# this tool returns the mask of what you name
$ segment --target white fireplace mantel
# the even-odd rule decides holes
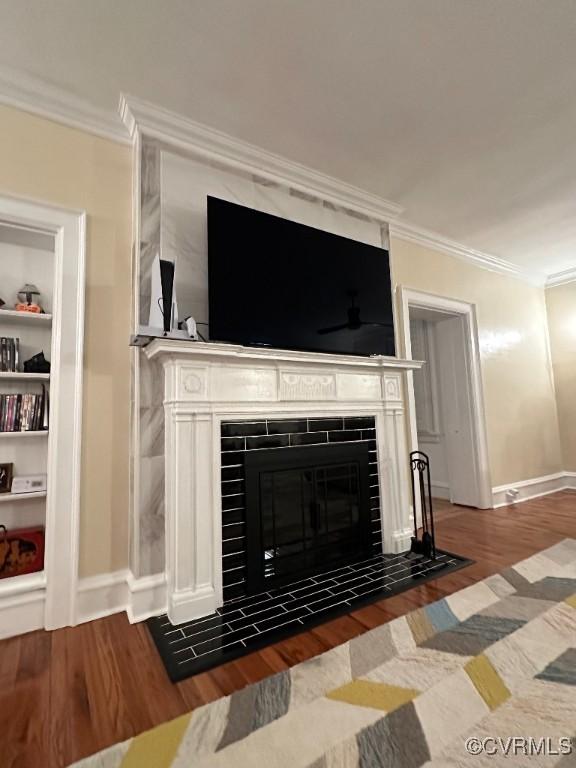
[[[143,349],[146,356],[161,363],[164,371],[166,510],[166,570],[168,590],[168,615],[174,625],[213,613],[222,603],[221,501],[220,492],[220,423],[224,420],[237,419],[343,415],[370,415],[376,418],[383,542],[383,552],[400,552],[408,547],[412,528],[411,511],[408,493],[408,462],[405,419],[407,372],[421,367],[424,363],[388,357],[365,357],[245,347],[236,345],[156,339]]]

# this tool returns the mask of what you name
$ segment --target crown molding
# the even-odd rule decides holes
[[[576,282],[576,266],[568,269],[554,273],[548,275],[545,285],[548,288],[567,284],[572,282]]]
[[[397,219],[403,211],[403,207],[391,201],[241,140],[135,97],[121,94],[119,114],[95,107],[88,102],[38,78],[6,68],[0,68],[0,103],[20,109],[113,141],[125,144],[132,143],[138,133],[178,147],[191,155],[207,157],[295,188],[372,218],[389,223],[392,236],[458,257],[480,267],[542,285],[544,280],[508,261],[470,248],[437,233]],[[548,275],[544,285],[550,287],[576,281],[576,268]]]
[[[543,286],[544,280],[543,276],[524,270],[516,264],[492,255],[473,249],[433,231],[419,227],[408,222],[395,220],[390,223],[390,236],[448,254],[471,263],[478,267],[517,278],[539,286]]]
[[[367,217],[387,222],[397,217],[404,209],[398,204],[246,142],[237,139],[225,133],[194,121],[134,97],[122,94],[119,107],[120,115],[133,141],[138,133],[174,146],[193,156],[207,157],[225,163],[229,166],[261,176],[284,186],[288,185],[303,192],[357,212]]]
[[[125,144],[130,143],[130,138],[123,123],[115,111],[108,111],[94,106],[83,99],[39,79],[17,71],[6,68],[0,68],[0,103],[12,107],[31,113],[104,138]]]

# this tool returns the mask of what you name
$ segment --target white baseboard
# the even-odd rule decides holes
[[[450,489],[448,483],[436,482],[437,483],[432,482],[431,487],[432,497],[446,500],[450,500]]]
[[[164,574],[136,578],[128,569],[80,579],[78,588],[76,618],[76,623],[82,623],[107,616],[117,612],[126,611],[131,624],[166,611],[166,591]]]
[[[40,589],[35,591],[0,598],[0,639],[11,637],[44,628],[45,624],[45,589]]]
[[[128,589],[127,580],[129,571],[124,570],[79,579],[76,609],[76,623],[82,623],[107,616],[126,609],[128,602]]]
[[[576,489],[576,472],[561,472],[550,475],[539,477],[495,487],[492,490],[493,507],[497,508],[510,505],[544,496],[559,491],[569,489]]]
[[[130,598],[126,609],[130,622],[133,623],[167,612],[167,601],[166,578],[163,573],[145,577],[135,578],[133,574],[129,572],[127,582]]]

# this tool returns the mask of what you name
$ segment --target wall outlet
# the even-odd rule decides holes
[[[511,488],[506,491],[506,496],[509,500],[513,501],[518,499],[520,492],[517,488]]]

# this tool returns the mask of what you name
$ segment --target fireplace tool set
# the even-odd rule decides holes
[[[434,560],[436,559],[436,553],[430,472],[429,457],[421,451],[412,451],[410,455],[410,471],[414,520],[414,535],[411,539],[410,553]],[[421,515],[421,535],[418,524],[418,512],[417,497],[419,501],[419,507]]]

